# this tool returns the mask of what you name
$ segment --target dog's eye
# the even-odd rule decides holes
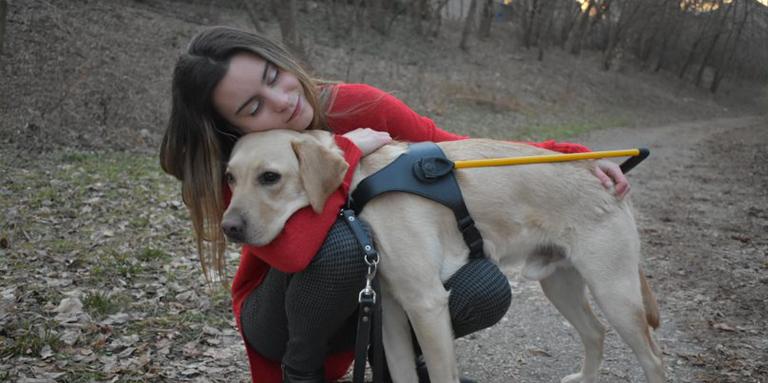
[[[260,184],[265,185],[270,185],[275,183],[279,181],[281,177],[281,175],[277,173],[268,171],[263,173],[259,175],[258,180]]]
[[[225,172],[225,181],[228,185],[232,185],[235,183],[235,179],[234,177],[231,173],[227,172],[226,174]]]

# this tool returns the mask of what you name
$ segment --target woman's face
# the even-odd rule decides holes
[[[307,129],[312,121],[314,112],[312,107],[306,100],[302,86],[293,74],[282,70],[258,56],[250,53],[238,53],[231,58],[228,71],[213,91],[213,101],[215,110],[243,134],[274,129],[289,129],[299,131]]]

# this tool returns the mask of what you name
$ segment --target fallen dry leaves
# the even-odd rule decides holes
[[[4,216],[0,246],[0,381],[36,382],[141,381],[174,381],[217,382],[248,381],[248,369],[242,342],[234,324],[227,290],[217,285],[210,291],[202,277],[193,245],[186,212],[180,201],[176,182],[162,173],[153,156],[116,153],[68,153],[55,153],[22,167],[2,166],[10,172],[3,176],[0,193]],[[237,253],[233,251],[232,260],[237,261]]]

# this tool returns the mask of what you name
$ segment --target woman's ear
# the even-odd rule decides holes
[[[315,212],[320,214],[323,210],[327,198],[340,187],[349,166],[343,157],[337,152],[313,139],[304,139],[292,142],[292,148],[298,158],[300,179],[307,194],[310,204]]]

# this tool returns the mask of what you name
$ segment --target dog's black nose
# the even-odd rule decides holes
[[[225,234],[231,241],[239,243],[244,242],[245,227],[246,227],[244,220],[239,216],[225,217],[224,218],[221,225],[223,230]]]

